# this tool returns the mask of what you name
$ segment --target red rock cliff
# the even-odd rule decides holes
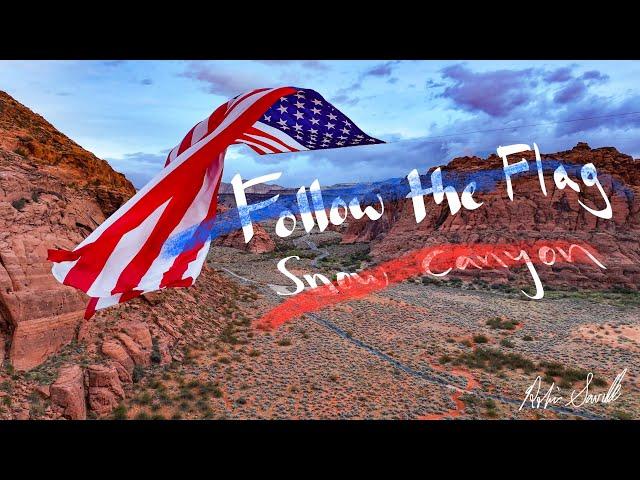
[[[62,134],[43,118],[22,105],[4,92],[0,92],[0,223],[0,354],[18,370],[32,369],[73,338],[88,297],[72,288],[60,285],[51,274],[51,264],[46,259],[48,248],[72,248],[136,192],[133,185],[121,174]]]
[[[521,240],[579,240],[595,247],[607,268],[606,272],[591,265],[562,264],[540,269],[540,275],[548,284],[562,287],[607,289],[615,286],[637,289],[640,284],[640,162],[610,147],[591,149],[586,143],[580,143],[570,150],[542,156],[543,164],[548,161],[553,164],[553,169],[545,171],[545,180],[548,197],[543,195],[536,171],[533,152],[510,156],[510,163],[514,163],[523,157],[529,160],[531,170],[525,174],[517,174],[512,179],[514,201],[508,198],[502,170],[502,159],[495,154],[484,160],[477,157],[456,158],[443,168],[444,184],[450,176],[463,175],[469,181],[489,170],[494,170],[496,183],[490,188],[476,193],[473,198],[485,204],[473,211],[463,209],[451,216],[446,200],[437,206],[431,196],[425,196],[426,217],[420,224],[416,223],[411,200],[402,200],[386,204],[384,217],[374,222],[367,219],[351,222],[344,235],[344,242],[372,241],[372,255],[379,260],[389,259],[409,250],[447,243],[509,243]],[[598,172],[598,177],[612,205],[613,218],[609,220],[597,218],[578,204],[578,200],[595,209],[604,208],[604,202],[596,187],[586,187],[575,173],[568,174],[582,189],[579,194],[567,187],[563,190],[556,188],[553,177],[554,161],[581,166],[593,162]],[[505,282],[507,272],[492,272],[485,280]],[[430,175],[422,176],[423,187],[430,187]],[[460,194],[463,188],[456,185]]]

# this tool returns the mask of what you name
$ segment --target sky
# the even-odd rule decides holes
[[[116,61],[0,61],[0,88],[42,116],[74,141],[108,162],[140,188],[161,170],[168,151],[197,123],[230,98],[253,88],[291,85],[316,90],[369,134],[389,143],[310,152],[258,156],[245,145],[232,146],[226,156],[223,180],[228,182],[237,172],[245,179],[282,171],[278,184],[293,187],[310,184],[316,177],[322,185],[349,182],[365,182],[405,176],[415,167],[421,172],[462,155],[488,156],[500,145],[536,142],[544,154],[567,149],[584,140],[592,147],[613,146],[635,158],[640,157],[640,61],[371,61],[274,60],[248,61]]]

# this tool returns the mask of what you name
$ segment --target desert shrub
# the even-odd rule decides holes
[[[452,359],[450,356],[445,354],[446,355],[442,355],[439,359],[439,363],[444,364],[449,363]]]
[[[19,146],[14,149],[14,153],[15,153],[21,156],[26,157],[30,154],[29,150],[24,147],[20,146]]]
[[[287,338],[286,338],[279,340],[278,343],[279,346],[287,346],[291,345],[291,340]]]
[[[5,380],[1,383],[0,384],[0,391],[2,391],[10,394],[13,390],[13,385],[11,381],[9,380]]]
[[[484,335],[480,334],[478,335],[474,335],[473,337],[473,341],[476,343],[481,344],[488,343],[488,338]]]
[[[525,341],[532,341],[534,340],[532,336],[530,335],[526,335],[522,338],[524,342]]]
[[[621,420],[634,420],[634,418],[632,414],[619,410],[617,410],[613,412],[612,416],[614,419]]]
[[[28,202],[28,200],[24,198],[20,198],[20,199],[12,201],[11,203],[14,208],[19,211],[22,211],[25,206]]]
[[[484,404],[487,409],[494,409],[496,408],[496,404],[494,400],[490,398],[489,398],[484,401]]]
[[[477,368],[490,371],[497,371],[506,368],[514,370],[521,369],[527,372],[535,371],[536,367],[532,361],[515,353],[503,353],[497,350],[486,348],[479,348],[472,352],[461,354],[455,361],[456,364],[463,364],[471,368]]]
[[[124,404],[120,404],[113,410],[112,414],[113,418],[117,420],[126,420],[127,418],[127,409],[125,405]]]
[[[151,395],[147,392],[145,391],[137,397],[136,402],[142,405],[147,405],[151,403],[152,399]]]
[[[134,383],[138,383],[144,376],[144,368],[140,365],[135,365],[132,376],[132,379]]]
[[[504,320],[499,317],[495,317],[486,321],[486,325],[490,326],[492,329],[507,330],[514,330],[519,323],[513,320]]]
[[[182,388],[178,397],[178,398],[182,400],[194,400],[195,397],[193,393],[189,390],[185,388]]]
[[[162,358],[160,353],[158,339],[154,337],[152,340],[152,351],[151,356],[150,358],[152,363],[158,364],[160,363]]]
[[[505,338],[500,341],[500,345],[503,346],[507,348],[512,348],[514,347],[514,343],[508,339],[506,338]]]
[[[219,336],[220,341],[230,344],[238,344],[239,342],[235,335],[235,331],[232,324],[227,324],[222,330]]]

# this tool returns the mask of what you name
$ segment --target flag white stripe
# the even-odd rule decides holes
[[[225,118],[221,124],[203,140],[191,146],[185,150],[172,161],[167,167],[163,169],[116,212],[106,220],[79,244],[74,250],[79,248],[94,241],[111,225],[130,210],[140,200],[163,179],[168,176],[185,161],[193,155],[207,144],[223,131],[256,101],[272,91],[273,89],[251,96],[234,110],[234,114]]]
[[[275,147],[276,152],[291,152],[296,150],[291,147],[284,146],[269,138],[248,133],[243,136],[259,140],[270,145],[270,146]]]
[[[176,146],[171,150],[169,157],[170,162],[173,162],[175,159],[176,158],[179,147],[179,146],[180,145]]]
[[[238,142],[253,146],[254,147],[266,154],[278,153],[278,151],[275,151],[264,146],[247,140],[242,139]]]
[[[193,132],[191,141],[191,145],[193,145],[199,141],[206,136],[208,129],[209,117],[196,125]]]
[[[187,211],[183,217],[179,225],[174,228],[168,239],[177,234],[200,224],[207,216],[217,182],[221,174],[221,169],[219,165],[224,155],[223,151],[218,159],[218,162],[214,162],[209,168],[204,178],[201,188]],[[170,269],[178,255],[167,255],[162,249],[161,252],[151,265],[139,283],[137,290],[144,290],[153,291],[160,288],[160,284],[165,273]]]
[[[110,296],[112,291],[115,287],[121,273],[136,255],[157,224],[162,214],[172,199],[169,199],[144,220],[138,227],[124,234],[109,257],[104,266],[87,292],[90,297],[97,297]]]
[[[255,128],[276,138],[280,140],[287,145],[297,150],[308,150],[308,148],[297,142],[295,139],[279,130],[258,121],[252,126]]]
[[[95,310],[97,310],[109,307],[118,304],[122,294],[118,294],[109,296],[100,297],[96,303]]]
[[[58,282],[63,283],[66,277],[69,272],[76,264],[80,259],[72,261],[66,261],[54,263],[52,267],[52,273],[54,277]]]
[[[195,259],[191,262],[189,264],[185,272],[182,277],[183,280],[189,277],[196,279],[200,273],[205,260],[206,260],[210,245],[212,241],[207,241],[202,247],[199,251]]]

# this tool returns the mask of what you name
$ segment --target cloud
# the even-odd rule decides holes
[[[159,172],[164,166],[166,159],[166,153],[159,153],[159,154],[140,152],[126,154],[121,158],[107,158],[106,160],[118,171],[124,174],[134,185],[137,189],[141,188]]]
[[[573,102],[584,97],[584,96],[587,91],[587,86],[582,80],[578,79],[573,79],[554,95],[554,102],[560,104],[564,104],[568,103]]]
[[[533,69],[517,70],[500,70],[477,73],[472,71],[462,64],[457,64],[442,69],[443,78],[454,82],[446,87],[440,96],[451,100],[455,106],[471,112],[483,112],[493,117],[503,117],[507,115],[514,109],[528,104],[532,100],[533,94],[531,87],[533,76]]]
[[[548,83],[560,83],[565,82],[573,78],[572,75],[572,67],[561,67],[548,73],[544,76],[544,80]]]
[[[583,134],[601,129],[605,129],[610,132],[618,130],[629,135],[628,130],[640,128],[640,114],[635,114],[631,112],[640,112],[640,96],[636,95],[617,103],[613,102],[611,98],[602,96],[590,95],[577,104],[563,111],[557,116],[557,120],[564,123],[558,124],[555,130],[555,135],[562,136],[579,133]]]
[[[361,99],[353,94],[361,90],[364,82],[368,77],[381,78],[391,77],[394,67],[401,62],[394,59],[394,61],[389,61],[376,65],[367,69],[358,75],[357,79],[348,86],[337,90],[335,95],[330,99],[331,101],[339,104],[352,106],[357,104]],[[387,82],[393,84],[397,82],[398,78],[388,78]]]
[[[363,73],[361,78],[368,77],[390,77],[396,65],[397,65],[401,62],[395,59],[394,61],[388,61],[370,68]]]
[[[256,75],[227,69],[222,69],[216,70],[214,66],[208,65],[198,62],[190,62],[181,76],[199,81],[203,84],[206,92],[227,97],[233,97],[246,91],[265,86],[260,84],[260,77]]]
[[[127,61],[125,60],[106,60],[101,62],[102,65],[110,67],[120,66],[120,65],[125,63]]]
[[[256,62],[268,65],[293,66],[297,68],[301,68],[313,70],[318,71],[328,71],[332,69],[328,64],[318,60],[256,60]]]
[[[358,101],[361,100],[357,97],[352,97],[348,95],[345,93],[340,93],[340,94],[333,96],[331,100],[334,103],[342,105],[347,105],[351,106],[355,105],[360,102]]]
[[[609,80],[609,76],[600,72],[596,70],[591,70],[593,71],[588,71],[584,73],[581,77],[582,79],[587,80],[594,80],[599,82],[603,82]]]

